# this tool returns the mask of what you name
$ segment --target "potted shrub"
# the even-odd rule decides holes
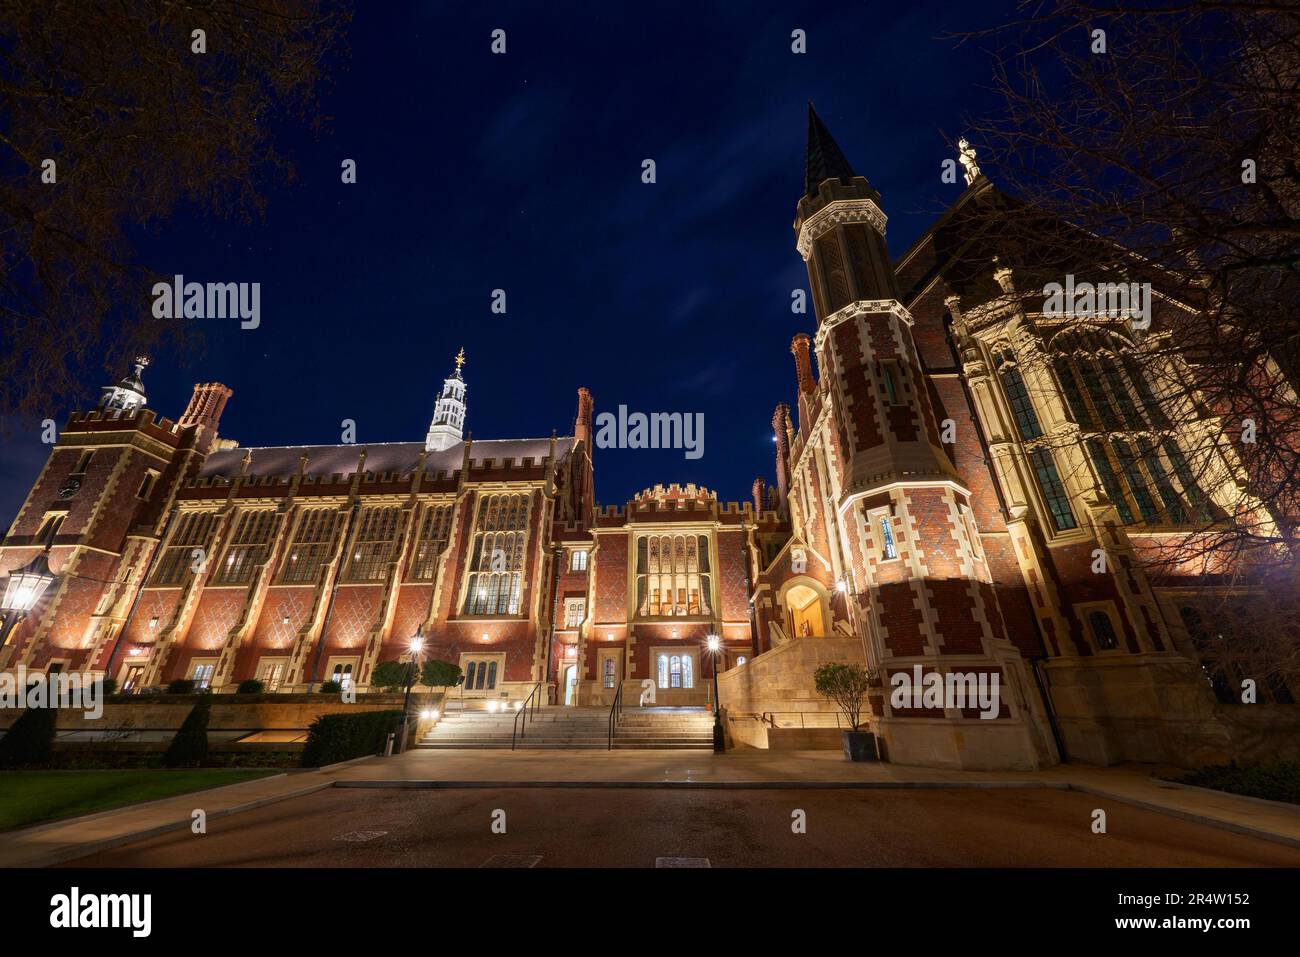
[[[846,718],[850,728],[842,733],[843,748],[846,758],[853,761],[874,761],[878,759],[874,734],[861,728],[863,703],[875,677],[874,671],[855,664],[829,663],[818,668],[814,673],[816,691],[834,702]]]

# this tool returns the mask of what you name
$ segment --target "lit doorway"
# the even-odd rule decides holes
[[[571,706],[576,703],[577,687],[577,674],[576,665],[570,665],[565,669],[564,676],[564,705]]]
[[[791,615],[792,637],[824,636],[828,633],[823,612],[823,603],[817,592],[807,585],[800,584],[789,588],[786,594],[785,601]]]

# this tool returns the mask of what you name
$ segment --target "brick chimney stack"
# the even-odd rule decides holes
[[[776,465],[778,492],[778,511],[784,518],[789,514],[787,509],[789,486],[788,464],[789,450],[789,407],[784,403],[779,403],[774,412],[772,424],[776,447]]]
[[[801,394],[815,391],[816,383],[813,375],[810,352],[811,346],[810,337],[805,333],[800,332],[793,337],[791,345],[791,352],[794,357],[799,390]]]
[[[233,395],[232,390],[222,384],[213,382],[196,384],[186,409],[178,421],[178,425],[183,428],[203,426],[208,435],[206,441],[200,444],[204,452],[208,451],[215,442],[220,419],[227,401]]]
[[[590,451],[592,441],[591,436],[593,401],[589,390],[581,386],[578,390],[578,403],[574,429],[575,441],[583,442]]]

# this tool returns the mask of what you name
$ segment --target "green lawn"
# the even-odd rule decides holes
[[[103,810],[239,782],[279,773],[273,770],[233,770],[202,768],[180,770],[146,769],[64,771],[0,771],[0,831]]]

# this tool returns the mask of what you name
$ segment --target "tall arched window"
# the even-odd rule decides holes
[[[1027,456],[1052,521],[1058,532],[1078,527],[1067,492],[1059,474],[1055,458],[1050,449],[1041,441],[1044,433],[1021,372],[1008,349],[996,352],[994,364],[1022,440],[1026,446]]]
[[[1212,521],[1221,516],[1201,488],[1171,429],[1170,421],[1143,368],[1134,343],[1117,329],[1086,326],[1066,327],[1048,341],[1052,366],[1070,415],[1084,435],[1085,447],[1096,478],[1123,522],[1178,526]]]
[[[520,608],[529,505],[528,496],[524,494],[497,494],[483,497],[479,503],[463,609],[465,614],[484,615],[518,615]]]
[[[637,614],[642,617],[711,616],[709,538],[703,534],[678,534],[674,535],[647,535],[637,539]]]

